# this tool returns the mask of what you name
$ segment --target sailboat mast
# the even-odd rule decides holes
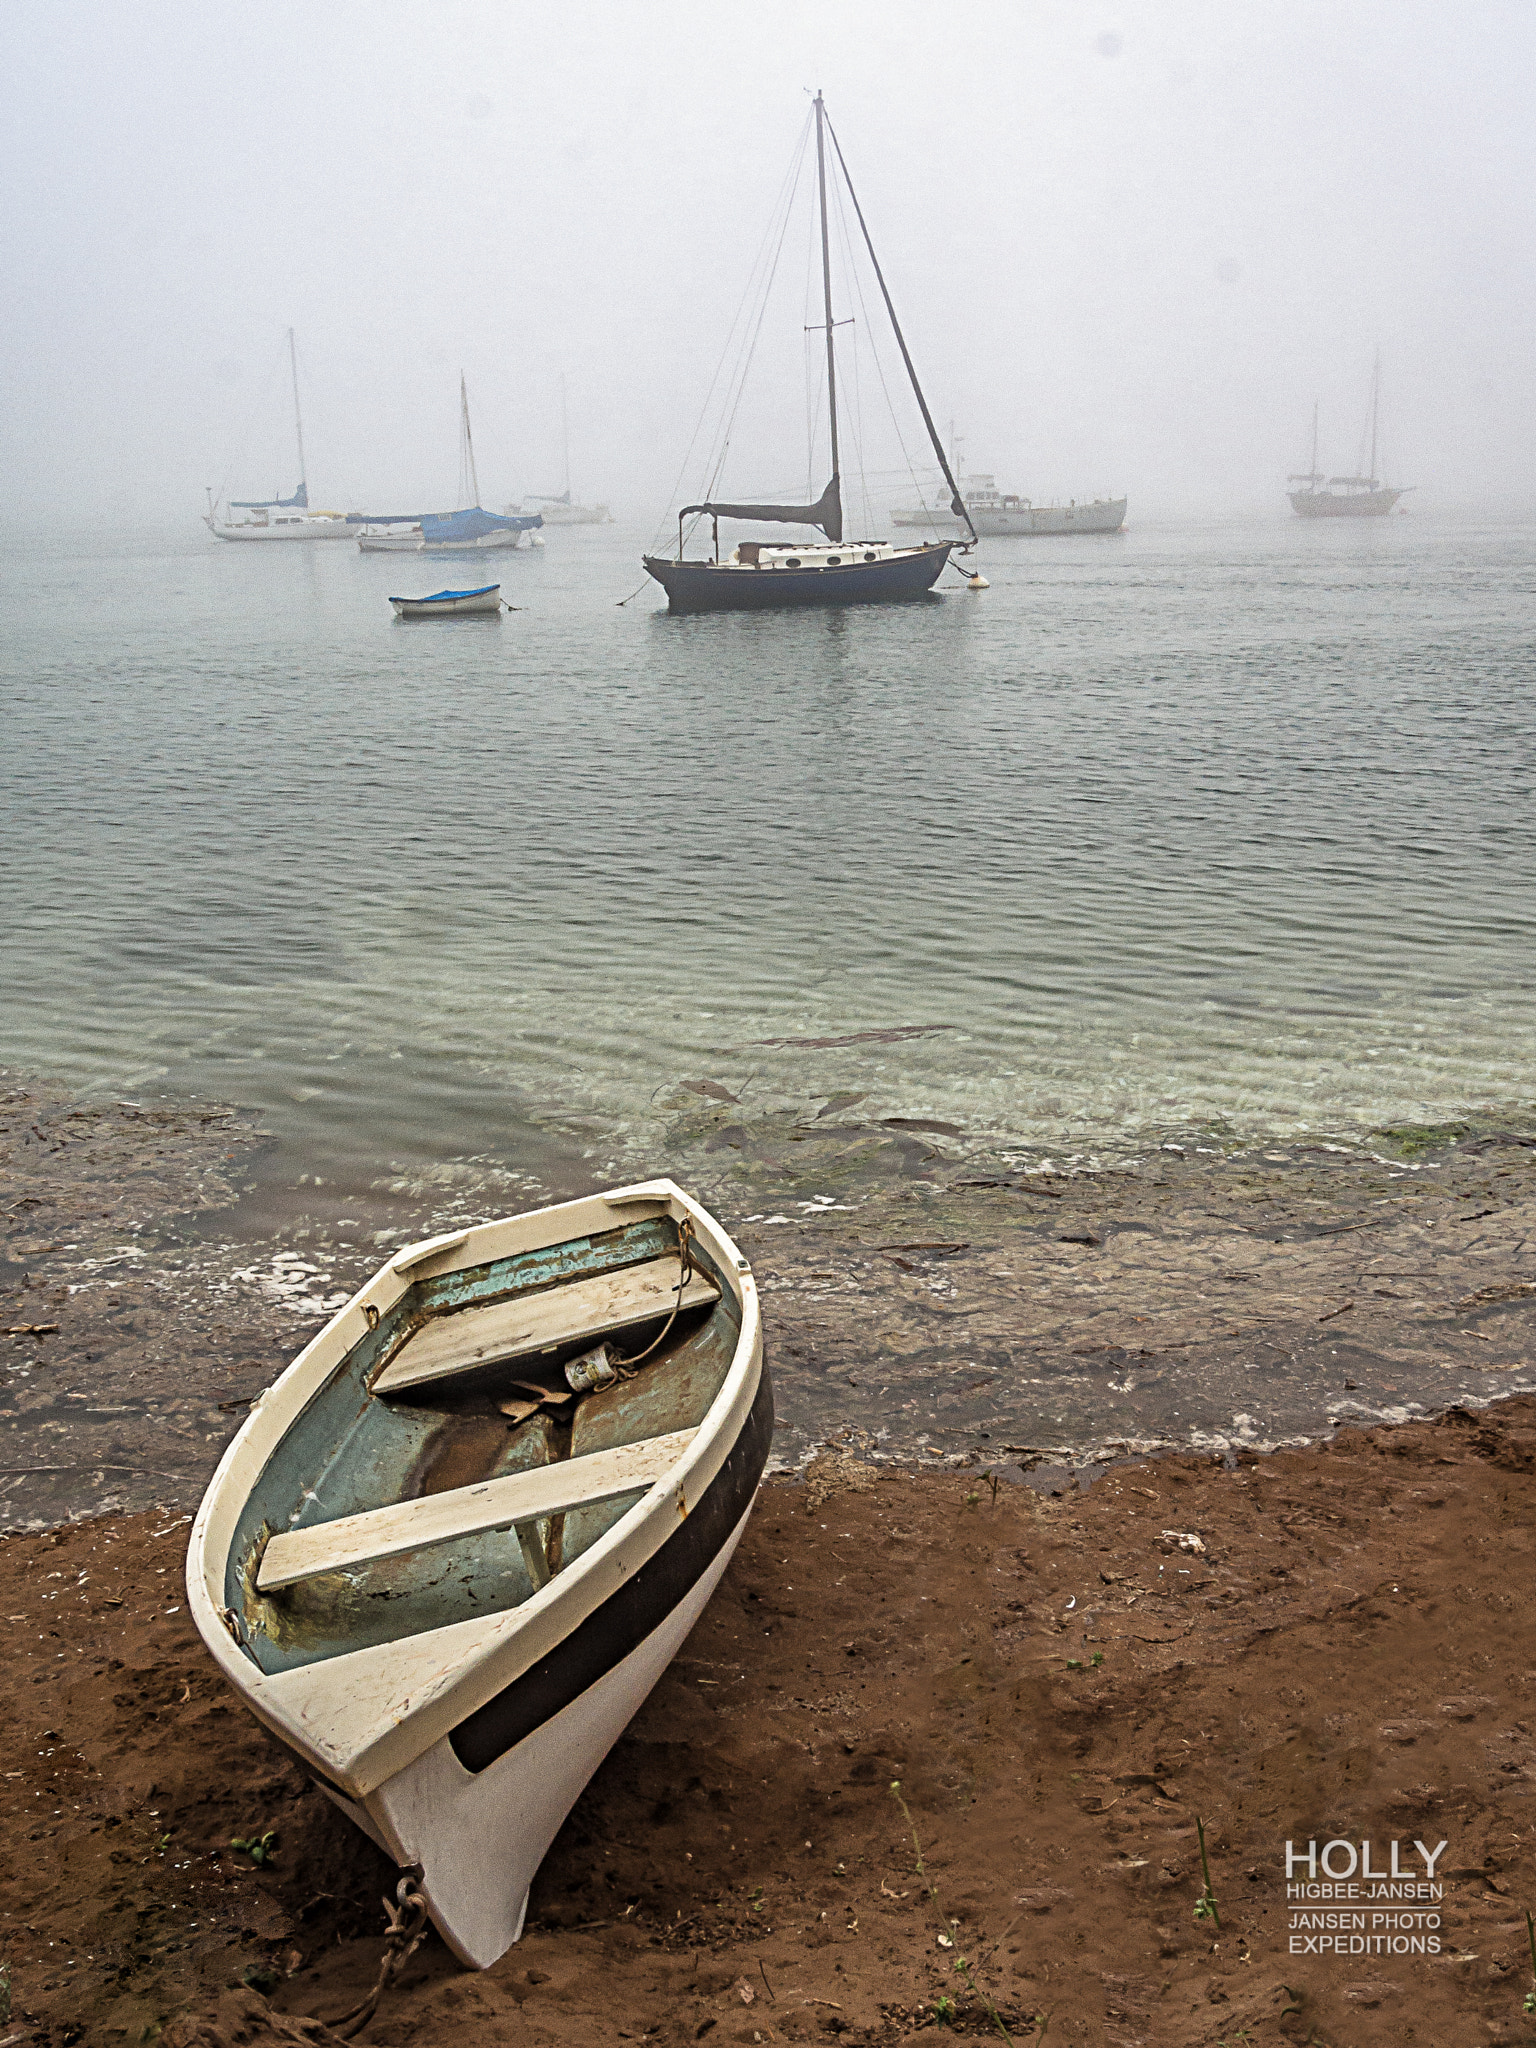
[[[1376,486],[1380,367],[1380,354],[1378,349],[1375,356],[1373,370],[1371,433],[1371,448],[1369,474],[1372,488]]]
[[[1310,467],[1314,485],[1318,479],[1318,443],[1319,401],[1315,399],[1312,434],[1312,446]]]
[[[474,505],[478,507],[480,498],[473,447],[465,377],[461,368],[461,427]]]
[[[963,520],[974,544],[978,537],[921,387],[864,217],[834,128],[832,138],[843,180],[854,209],[900,352],[932,446],[951,493],[951,510],[957,519]],[[818,94],[818,153],[821,139],[821,102]],[[823,193],[823,232],[825,238],[825,202]],[[830,348],[830,309],[829,305],[829,352]]]
[[[564,499],[569,504],[571,495],[570,453],[569,442],[567,392],[567,380],[562,372],[561,383],[562,430],[564,461]]]
[[[301,493],[307,505],[307,478],[296,366],[296,353],[294,329],[290,327],[288,336],[290,348],[290,363]]]
[[[832,477],[835,483],[840,473],[835,370],[834,330],[830,275],[830,260],[824,137],[824,109],[822,96],[819,91],[815,100],[818,184],[825,320],[831,465]]]

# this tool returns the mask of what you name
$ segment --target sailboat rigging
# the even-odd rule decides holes
[[[542,508],[545,523],[551,525],[598,525],[612,523],[612,516],[607,503],[591,504],[573,501],[572,494],[567,392],[566,377],[562,374],[560,382],[563,459],[563,490],[561,494],[532,494],[523,502]]]
[[[673,612],[893,601],[919,597],[931,590],[956,548],[969,553],[977,537],[924,395],[837,138],[819,91],[814,100],[818,212],[826,358],[825,383],[831,475],[817,500],[806,504],[705,500],[680,510],[677,557],[643,556],[644,568],[666,591]],[[845,541],[839,435],[837,359],[828,210],[828,138],[862,234],[907,375],[951,496],[951,509],[969,537],[903,546],[883,540]],[[817,527],[827,540],[809,545],[743,542],[723,561],[718,548],[720,519]],[[713,551],[710,560],[684,558],[686,521],[704,516],[712,521]]]
[[[459,453],[460,460],[459,495],[471,499],[468,506],[449,513],[377,514],[358,513],[348,515],[349,528],[358,535],[359,550],[366,552],[416,552],[465,553],[517,547],[526,533],[544,524],[539,513],[496,515],[481,506],[465,375],[461,369]]]
[[[219,517],[211,488],[204,522],[216,537],[227,540],[350,539],[344,515],[327,512],[310,513],[296,358],[295,330],[290,326],[287,335],[299,479],[291,497],[276,496],[264,501],[226,501],[223,518]],[[237,511],[253,515],[237,521],[228,516]]]

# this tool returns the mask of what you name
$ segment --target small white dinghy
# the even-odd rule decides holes
[[[500,584],[467,590],[446,590],[423,597],[394,597],[389,598],[397,617],[411,618],[452,616],[467,614],[499,613],[501,609]]]
[[[400,1866],[415,1867],[434,1922],[461,1961],[484,1969],[520,1937],[531,1879],[576,1798],[698,1620],[743,1531],[769,1451],[774,1416],[756,1290],[747,1262],[714,1218],[669,1180],[658,1180],[419,1243],[396,1254],[260,1398],[221,1462],[195,1520],[186,1568],[191,1609],[207,1648],[263,1726]]]

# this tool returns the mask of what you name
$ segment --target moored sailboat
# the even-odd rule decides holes
[[[294,329],[289,328],[288,340],[299,480],[294,493],[286,499],[279,496],[263,501],[225,501],[222,518],[210,487],[204,521],[216,538],[229,541],[279,541],[351,538],[345,514],[310,511],[297,373]],[[237,512],[249,515],[239,520],[231,516]]]
[[[1368,475],[1325,476],[1318,466],[1318,405],[1314,404],[1310,470],[1305,473],[1293,473],[1287,481],[1305,487],[1288,494],[1294,512],[1303,518],[1339,518],[1378,517],[1388,515],[1410,487],[1386,487],[1376,474],[1377,462],[1380,383],[1380,354],[1374,360],[1369,428],[1370,452]]]
[[[545,525],[598,525],[614,523],[607,503],[585,503],[574,499],[572,492],[566,378],[562,375],[560,382],[564,486],[561,494],[530,494],[523,502],[540,509]],[[508,506],[508,512],[518,509]]]
[[[845,541],[840,468],[836,354],[827,199],[826,137],[830,136],[837,161],[918,407],[951,494],[951,511],[966,529],[960,548],[967,552],[977,538],[925,399],[836,136],[819,92],[814,101],[817,183],[826,361],[825,378],[831,476],[817,501],[801,504],[707,500],[681,508],[676,557],[643,556],[644,569],[665,589],[672,612],[770,608],[896,601],[926,596],[943,571],[958,543],[947,538],[908,546],[884,540]],[[809,544],[743,543],[722,560],[719,545],[720,519],[799,525],[819,529],[826,541]],[[710,559],[684,558],[685,522],[708,517],[712,521],[713,549]]]
[[[445,553],[475,553],[517,547],[544,523],[539,513],[496,515],[481,507],[465,376],[461,370],[460,445],[460,491],[471,499],[470,505],[449,513],[376,514],[360,513],[348,515],[348,524],[362,552]]]

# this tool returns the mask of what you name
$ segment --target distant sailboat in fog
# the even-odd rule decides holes
[[[1379,517],[1390,513],[1409,487],[1388,488],[1377,475],[1380,381],[1380,356],[1378,351],[1373,367],[1369,424],[1369,462],[1367,475],[1325,476],[1318,467],[1318,406],[1314,404],[1310,471],[1290,475],[1288,482],[1305,486],[1288,494],[1296,515],[1306,518]]]
[[[344,515],[332,512],[310,512],[297,373],[294,329],[289,328],[288,341],[299,481],[291,497],[276,496],[264,501],[225,501],[222,518],[211,487],[204,522],[217,538],[233,541],[348,539],[352,536]],[[237,510],[250,516],[236,521],[231,515]]]
[[[612,523],[612,515],[606,503],[587,504],[573,501],[572,495],[566,379],[561,375],[561,408],[564,485],[562,494],[529,494],[522,502],[540,508],[545,525],[598,525]],[[518,509],[509,505],[508,513]]]
[[[481,507],[465,376],[461,370],[460,441],[460,496],[470,498],[470,505],[449,513],[357,514],[348,515],[351,532],[359,533],[358,546],[362,552],[415,552],[466,553],[513,548],[544,523],[539,513],[495,515]]]

